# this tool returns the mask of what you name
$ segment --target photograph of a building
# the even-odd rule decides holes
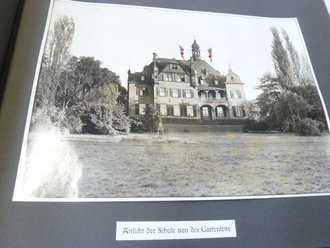
[[[147,104],[156,104],[160,110],[162,118],[170,118],[197,119],[203,121],[221,120],[225,119],[240,120],[246,118],[246,114],[244,84],[239,77],[230,67],[228,72],[222,73],[205,60],[201,58],[201,52],[198,44],[195,39],[191,47],[191,56],[188,60],[183,60],[164,58],[159,58],[154,52],[152,62],[144,67],[143,71],[132,73],[129,69],[128,74],[128,95],[129,93],[128,111],[130,117],[141,116],[145,114],[145,108]]]
[[[44,36],[40,60],[36,69],[13,199],[19,201],[42,200],[119,201],[134,200],[193,200],[254,197],[276,197],[299,194],[330,194],[330,172],[329,167],[330,149],[329,120],[321,93],[316,80],[297,18],[270,18],[205,12],[107,4],[96,4],[66,0],[55,0]]]

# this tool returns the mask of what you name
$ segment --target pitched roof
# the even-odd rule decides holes
[[[226,78],[225,83],[236,84],[243,84],[243,83],[240,79],[240,78],[237,74],[233,72],[231,68],[230,68],[226,76]]]
[[[193,63],[194,67],[198,74],[206,74],[206,73],[215,75],[216,76],[222,76],[222,75],[219,71],[215,69],[209,64],[205,61],[203,60],[194,60]],[[189,63],[190,65],[190,61],[186,61]]]

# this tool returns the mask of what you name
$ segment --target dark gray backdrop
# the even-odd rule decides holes
[[[13,46],[12,45],[14,40],[14,36],[16,32],[17,23],[19,19],[19,15],[21,8],[21,4],[19,4],[19,0],[0,0],[0,107],[5,84],[5,80],[6,74],[8,67],[8,63],[3,63],[9,59],[11,54]]]
[[[330,197],[316,197],[245,200],[187,202],[150,202],[128,203],[26,203],[11,201],[16,175],[19,156],[34,73],[49,2],[42,0],[27,0],[25,6],[20,29],[4,99],[0,123],[0,247],[7,248],[18,247],[38,248],[45,247],[55,248],[120,247],[226,247],[326,247],[330,246]],[[218,12],[273,17],[298,17],[318,81],[329,110],[330,104],[329,66],[330,62],[330,21],[322,0],[219,0],[111,0],[106,2]],[[189,220],[213,220],[236,219],[237,238],[169,241],[115,241],[115,221],[166,221]]]

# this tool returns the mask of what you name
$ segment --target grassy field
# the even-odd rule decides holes
[[[78,197],[100,197],[104,198],[119,197],[182,197],[227,196],[314,193],[330,192],[330,136],[326,135],[319,137],[306,137],[284,134],[205,133],[201,134],[182,133],[176,134],[159,136],[155,134],[134,134],[116,137],[87,135],[69,136],[67,139],[77,154],[77,158],[82,168],[82,174],[79,184]]]
[[[47,132],[30,135],[25,166],[20,167],[15,193],[18,198],[103,198],[126,197],[178,197],[241,196],[319,193],[330,193],[330,135],[326,134],[319,137],[305,137],[288,134],[255,134],[233,133],[176,133],[163,135],[151,134],[132,134],[125,136],[80,135],[65,135]]]

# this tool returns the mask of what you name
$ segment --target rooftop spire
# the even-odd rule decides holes
[[[200,55],[200,48],[195,39],[194,40],[194,41],[192,45],[192,56],[194,60],[200,59],[201,58]]]

